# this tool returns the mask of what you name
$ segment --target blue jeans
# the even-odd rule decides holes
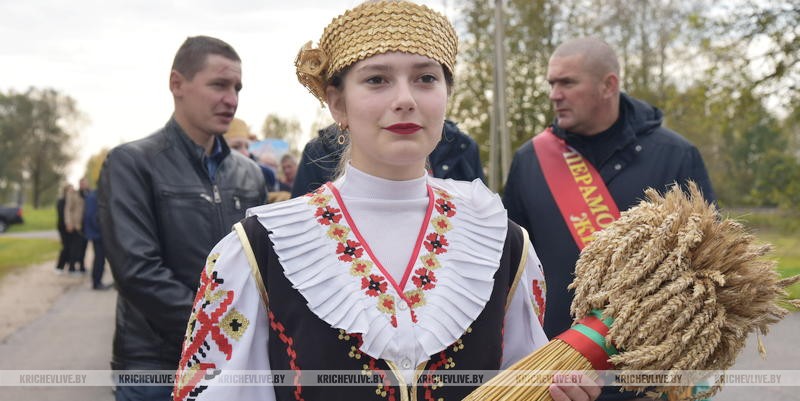
[[[115,401],[171,401],[171,392],[173,388],[172,386],[117,386],[115,393]]]

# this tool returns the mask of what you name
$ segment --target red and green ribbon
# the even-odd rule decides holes
[[[600,310],[593,310],[589,315],[580,320],[573,326],[569,329],[555,338],[565,342],[582,355],[589,361],[595,370],[609,370],[613,369],[613,365],[608,361],[609,357],[619,353],[617,349],[611,344],[605,340],[605,338],[613,321],[610,317],[603,318]]]

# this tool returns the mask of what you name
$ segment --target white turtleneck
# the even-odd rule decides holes
[[[348,164],[344,175],[334,182],[356,226],[376,257],[398,284],[404,274],[418,237],[429,202],[427,188],[427,175],[423,172],[419,178],[405,181],[393,181],[370,175]]]

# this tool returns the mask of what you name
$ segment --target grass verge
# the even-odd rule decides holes
[[[22,232],[33,231],[56,230],[57,214],[54,206],[35,209],[30,205],[25,205],[23,208],[23,224],[16,224],[9,226],[8,232]]]
[[[772,254],[777,261],[778,265],[777,269],[782,277],[788,277],[800,274],[800,239],[795,235],[792,236],[781,233],[759,230],[754,233],[760,240],[772,244],[774,247]],[[787,291],[792,299],[800,299],[800,282],[788,288]]]
[[[800,236],[796,235],[800,228],[800,214],[775,211],[764,212],[750,211],[742,214],[732,213],[732,217],[744,223],[760,241],[769,243],[773,245],[771,256],[775,258],[778,264],[777,269],[783,278],[800,274]],[[800,299],[800,282],[788,288],[789,297],[793,299]]]
[[[5,275],[18,268],[26,267],[30,265],[50,261],[57,259],[60,248],[60,241],[51,239],[31,239],[0,237],[0,280]]]

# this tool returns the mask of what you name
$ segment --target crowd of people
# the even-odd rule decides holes
[[[61,242],[61,249],[55,269],[58,274],[63,274],[66,267],[68,274],[86,274],[85,258],[88,242],[92,243],[94,256],[91,273],[92,289],[97,290],[106,290],[110,288],[110,284],[104,284],[102,280],[106,262],[99,224],[97,198],[96,191],[90,190],[87,179],[83,178],[79,182],[78,191],[70,184],[64,185],[56,205],[57,213],[57,228]]]
[[[478,144],[444,116],[456,77],[457,33],[445,16],[408,0],[367,1],[333,18],[314,47],[309,41],[294,60],[299,82],[327,107],[335,123],[319,131],[299,156],[251,152],[255,138],[245,122],[235,117],[242,85],[242,60],[230,44],[209,36],[190,36],[177,50],[168,79],[174,107],[166,125],[148,137],[115,147],[106,157],[95,193],[82,179],[78,190],[66,184],[57,205],[63,247],[56,270],[83,273],[87,241],[94,243],[93,288],[103,290],[102,271],[107,257],[118,294],[111,367],[116,370],[179,370],[176,386],[118,386],[116,400],[463,399],[474,386],[415,386],[416,374],[441,368],[490,371],[504,369],[570,327],[571,282],[578,254],[596,234],[639,200],[648,186],[662,191],[694,180],[712,203],[715,197],[700,152],[683,137],[663,126],[662,111],[621,91],[619,63],[613,49],[598,38],[574,38],[559,44],[549,60],[547,75],[555,121],[516,151],[502,198],[486,188]],[[377,386],[217,386],[209,370],[367,370],[384,378]],[[587,380],[576,386],[553,383],[549,390],[553,400],[646,399]]]

